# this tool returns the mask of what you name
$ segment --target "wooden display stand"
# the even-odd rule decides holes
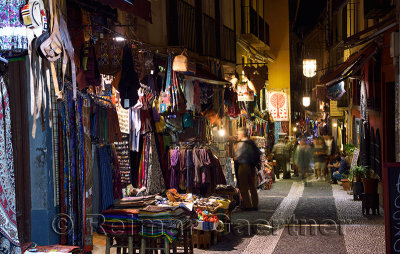
[[[212,231],[194,230],[193,231],[193,244],[194,248],[205,249],[206,249],[210,248],[211,244],[211,233]]]
[[[105,253],[110,254],[110,248],[117,248],[117,254],[129,254],[138,253],[142,254],[155,252],[162,251],[162,253],[167,254],[171,253],[176,254],[178,253],[178,246],[182,252],[179,253],[189,254],[193,254],[193,245],[191,232],[191,228],[186,228],[183,232],[174,243],[169,243],[168,239],[164,236],[156,237],[157,238],[149,237],[144,237],[137,235],[107,235],[106,242],[106,248]]]

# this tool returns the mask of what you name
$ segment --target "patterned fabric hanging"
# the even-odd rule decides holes
[[[3,76],[0,76],[1,101],[0,106],[0,175],[1,179],[0,184],[0,231],[0,253],[18,254],[22,252],[19,246],[18,232],[16,218],[15,180],[13,162],[13,152],[11,132],[11,122],[9,100],[7,88]]]
[[[0,0],[0,51],[14,54],[19,53],[18,54],[26,52],[28,48],[27,33],[27,29],[22,23],[20,17],[20,11],[22,7],[26,4],[26,0]]]

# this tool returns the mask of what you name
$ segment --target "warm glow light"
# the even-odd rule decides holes
[[[219,136],[221,137],[225,136],[225,130],[224,129],[220,129],[218,132]]]
[[[297,127],[293,127],[293,131],[296,132],[297,131]]]
[[[254,91],[255,94],[256,92],[256,90],[253,83],[249,80],[248,81],[248,87],[253,91]]]
[[[303,105],[303,106],[307,107],[310,106],[311,101],[310,97],[307,96],[303,97],[302,101]]]
[[[304,76],[309,77],[314,77],[316,74],[316,70],[317,66],[316,59],[304,59],[303,62],[303,72]]]
[[[333,127],[336,128],[337,127],[337,123],[333,123]]]
[[[231,84],[235,87],[238,82],[238,79],[235,77],[233,77],[230,81]]]
[[[118,36],[113,39],[116,41],[121,42],[126,40],[126,39],[120,36]]]

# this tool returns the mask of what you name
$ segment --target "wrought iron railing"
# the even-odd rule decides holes
[[[269,24],[265,21],[263,17],[261,17],[253,7],[245,6],[242,7],[241,18],[241,24],[242,34],[252,34],[267,45],[271,44],[270,43],[269,38],[270,40],[269,31]]]

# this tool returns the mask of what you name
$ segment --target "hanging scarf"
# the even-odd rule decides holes
[[[21,253],[19,245],[18,232],[16,218],[16,208],[15,185],[15,180],[13,162],[13,152],[11,132],[11,123],[9,101],[8,93],[4,79],[4,77],[0,76],[1,101],[0,106],[0,176],[2,180],[0,182],[0,193],[1,197],[0,204],[0,249],[0,253]]]

